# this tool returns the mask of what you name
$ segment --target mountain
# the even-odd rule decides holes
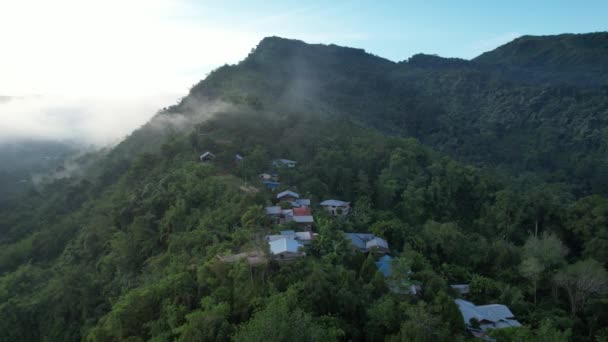
[[[608,202],[605,186],[607,95],[601,85],[562,83],[562,75],[555,75],[548,84],[518,78],[492,64],[420,54],[398,64],[356,49],[272,37],[264,39],[241,63],[220,67],[199,83],[178,104],[165,108],[113,149],[83,156],[82,172],[21,193],[9,201],[0,201],[0,335],[5,341],[74,340],[101,341],[255,341],[466,341],[481,322],[465,321],[454,299],[463,295],[448,285],[470,284],[466,299],[478,305],[499,303],[507,306],[524,327],[487,332],[493,339],[506,340],[594,341],[606,337],[608,240]],[[259,179],[262,172],[279,179],[278,191],[292,190],[311,201],[314,239],[296,253],[306,255],[289,262],[271,254],[266,237],[301,229],[296,222],[282,223],[267,215],[264,207],[275,205],[287,210],[295,204],[281,200]],[[369,233],[388,242],[391,258],[388,277],[377,265],[388,260],[375,253],[361,253],[343,233]],[[352,211],[346,216],[332,216],[319,205],[326,198],[348,201]],[[273,160],[283,158],[297,161],[294,168],[273,167]],[[203,163],[198,156],[210,151],[215,157]]]
[[[574,184],[582,193],[597,193],[608,194],[606,154],[608,146],[605,129],[608,123],[608,90],[591,82],[582,87],[562,82],[562,74],[548,67],[543,72],[551,84],[532,84],[511,74],[507,78],[501,68],[488,66],[493,56],[510,54],[514,60],[524,60],[521,50],[511,48],[510,44],[533,39],[525,37],[472,61],[417,55],[402,63],[395,63],[366,53],[362,50],[333,46],[309,45],[302,42],[273,37],[264,39],[246,59],[237,65],[219,68],[204,81],[192,88],[191,97],[202,99],[220,97],[228,101],[255,101],[257,105],[288,109],[299,108],[331,117],[340,117],[359,122],[391,134],[413,137],[462,161],[484,167],[495,167],[518,173],[533,172],[553,181],[563,181]],[[606,36],[602,34],[569,36],[567,41],[582,40],[579,44],[570,43],[571,50],[553,51],[568,56],[583,54],[577,47]],[[579,75],[602,67],[598,58],[585,58],[598,63],[577,66]],[[508,64],[525,71],[524,75],[534,73],[534,64]],[[560,61],[576,61],[569,57],[553,57],[551,66]],[[599,39],[600,48],[588,49],[592,55],[601,48],[603,40]],[[495,58],[504,65],[510,60]],[[551,43],[559,38],[547,37]],[[543,36],[535,39],[543,42]]]
[[[516,76],[529,82],[553,84],[559,82],[576,84],[580,86],[601,85],[608,86],[608,32],[603,32],[584,34],[565,34],[553,36],[523,36],[492,51],[484,53],[473,60],[476,63],[493,68],[500,69],[504,72],[515,74],[511,77]]]

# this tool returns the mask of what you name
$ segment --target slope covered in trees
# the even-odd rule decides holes
[[[521,68],[526,76],[535,72],[524,63],[520,65],[499,55],[525,56],[517,47],[520,42],[528,40],[553,42],[557,37],[524,37],[471,61],[416,54],[406,62],[395,63],[366,53],[362,50],[333,46],[309,45],[302,42],[277,38],[267,38],[242,62],[235,66],[221,67],[192,89],[192,96],[202,98],[220,96],[225,99],[255,102],[259,106],[281,106],[285,108],[306,108],[311,112],[353,120],[391,134],[411,136],[459,160],[485,167],[498,167],[514,173],[531,171],[547,180],[572,183],[583,194],[597,193],[608,194],[606,154],[608,150],[607,132],[608,102],[607,82],[600,78],[583,86],[564,81],[556,69],[563,70],[551,60],[560,61],[560,54],[596,55],[606,44],[606,33],[569,37],[567,41],[597,41],[594,49],[580,49],[574,42],[562,49],[554,48],[544,54],[548,62],[543,72],[551,82],[533,83],[505,70],[505,65]],[[578,58],[563,57],[572,65],[598,76],[596,69],[608,65],[601,61],[605,53],[587,63],[577,64]]]
[[[608,201],[593,184],[587,184],[559,166],[532,165],[549,156],[536,151],[524,166],[517,164],[524,156],[504,157],[513,151],[499,144],[516,138],[509,134],[478,151],[488,133],[466,126],[468,115],[489,115],[490,107],[504,101],[505,126],[522,119],[521,148],[545,143],[537,136],[541,125],[551,137],[550,115],[536,112],[539,126],[524,127],[534,121],[515,114],[531,93],[547,91],[550,101],[576,101],[552,87],[514,86],[498,76],[487,75],[469,62],[421,55],[399,65],[355,49],[311,45],[269,37],[239,65],[221,67],[196,86],[180,104],[166,109],[111,151],[96,156],[86,176],[59,180],[41,189],[24,192],[18,200],[0,202],[0,335],[6,341],[69,340],[108,341],[227,341],[311,341],[459,341],[470,339],[453,299],[459,296],[449,284],[470,283],[468,299],[478,304],[499,303],[507,305],[525,327],[495,331],[498,340],[594,341],[607,337]],[[257,175],[268,170],[274,158],[287,158],[298,161],[296,169],[279,169],[281,189],[294,189],[312,200],[317,236],[301,259],[289,264],[272,262],[253,268],[245,262],[223,263],[217,255],[266,249],[264,235],[287,228],[272,224],[262,210],[277,194],[264,189]],[[377,271],[374,257],[351,249],[342,232],[371,232],[389,241],[394,273],[388,278]],[[317,206],[326,198],[339,198],[353,202],[353,212],[345,218],[331,218]],[[570,144],[566,155],[602,153],[586,135],[567,136],[561,138]],[[475,167],[452,159],[445,152],[484,166],[495,166],[490,156],[505,161],[507,170],[543,171],[516,178],[500,169]],[[417,296],[393,289],[413,284],[422,285],[423,292]],[[208,150],[217,156],[211,163],[200,164],[197,157]],[[595,88],[590,90],[597,108],[607,105]],[[584,113],[572,112],[573,120],[590,120]],[[574,142],[591,145],[585,153]],[[235,164],[237,152],[246,158]],[[525,129],[537,134],[525,138]],[[424,141],[443,151],[425,147]],[[594,169],[589,175],[602,178]]]

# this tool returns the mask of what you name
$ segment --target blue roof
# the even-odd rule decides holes
[[[284,230],[279,232],[281,233],[279,234],[284,235],[295,235],[295,231],[293,230]]]
[[[376,265],[381,273],[382,272],[385,277],[386,277],[390,276],[391,272],[390,268],[392,263],[393,259],[390,255],[385,255],[377,261]]]
[[[492,304],[480,306],[477,306],[471,302],[461,299],[457,299],[454,301],[458,306],[463,318],[465,324],[469,324],[470,320],[474,318],[480,322],[490,322],[490,324],[484,323],[485,328],[500,328],[508,326],[522,326],[519,322],[514,319],[514,316],[507,306],[500,304]]]
[[[366,242],[376,237],[372,234],[368,233],[345,233],[346,238],[350,240],[353,245],[357,248],[361,250],[367,250],[367,247]]]
[[[263,181],[263,182],[268,189],[275,189],[279,187],[280,185],[280,183],[279,182],[267,181]]]

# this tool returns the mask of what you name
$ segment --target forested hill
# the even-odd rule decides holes
[[[474,339],[465,327],[477,332],[484,321],[464,320],[454,300],[462,296],[478,305],[505,304],[523,327],[486,332],[499,341],[601,341],[608,336],[608,271],[608,200],[605,194],[606,95],[600,87],[579,88],[574,85],[521,85],[472,61],[418,55],[398,64],[351,48],[309,44],[274,37],[265,39],[240,64],[218,68],[193,88],[181,102],[163,110],[111,151],[92,155],[83,177],[61,178],[41,188],[31,188],[12,201],[0,201],[0,341],[465,341]],[[293,190],[311,202],[314,237],[293,262],[283,262],[270,251],[266,235],[302,228],[295,222],[284,223],[266,215],[265,206],[277,205],[286,210],[295,204],[277,200],[278,191]],[[386,274],[379,270],[380,256],[375,248],[361,252],[343,233],[370,233],[388,243],[392,262]],[[319,204],[328,198],[350,202],[351,212],[333,218]],[[294,168],[272,166],[278,157],[297,161]],[[462,294],[449,285],[469,284],[468,294]],[[258,176],[263,173],[279,182],[263,183]],[[254,255],[266,262],[252,264],[245,256]],[[211,151],[213,157],[201,163],[200,155]]]
[[[557,37],[524,37],[471,61],[424,55],[417,55],[404,62],[396,63],[368,54],[362,50],[335,46],[311,45],[298,41],[268,37],[240,64],[220,68],[191,90],[194,97],[221,97],[228,100],[252,101],[261,106],[308,109],[308,112],[348,118],[392,134],[415,137],[423,142],[460,160],[480,166],[503,168],[516,173],[530,171],[552,181],[573,183],[581,193],[608,193],[608,162],[606,156],[608,149],[608,88],[595,85],[601,80],[589,81],[583,86],[568,82],[558,70],[574,70],[566,65],[576,66],[579,76],[587,72],[598,76],[597,69],[608,65],[602,61],[606,53],[594,58],[605,45],[606,34],[573,35],[561,39],[572,43],[560,48],[544,49],[543,56],[551,61],[542,73],[550,82],[532,83],[523,76],[535,74],[536,64],[514,62],[533,53],[517,47],[522,41],[553,42]],[[572,42],[579,39],[589,45],[596,41],[597,48],[581,49]],[[523,71],[522,78],[508,71],[506,65]],[[562,62],[559,56],[587,55],[592,55],[587,58],[564,57]],[[579,59],[593,62],[576,64]]]
[[[576,84],[582,86],[608,85],[608,32],[603,32],[584,34],[565,34],[553,36],[523,36],[492,51],[487,52],[472,60],[476,63],[493,67],[513,74],[514,81],[516,76],[528,82],[560,83],[559,82]]]

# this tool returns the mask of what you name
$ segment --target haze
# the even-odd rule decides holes
[[[173,104],[210,71],[226,63],[238,63],[263,37],[274,35],[300,39],[313,43],[331,43],[364,48],[370,52],[395,60],[403,60],[417,52],[436,53],[444,56],[470,58],[511,40],[524,32],[528,34],[548,34],[564,32],[588,32],[602,29],[605,4],[599,2],[594,6],[556,5],[552,2],[527,4],[547,13],[540,19],[533,9],[522,14],[513,3],[506,9],[477,3],[430,5],[420,2],[387,6],[368,2],[335,2],[329,9],[324,3],[310,2],[303,6],[295,2],[271,2],[254,5],[235,2],[222,3],[221,8],[209,2],[155,0],[151,1],[60,1],[3,1],[0,5],[0,39],[3,48],[0,58],[0,142],[24,138],[67,139],[102,145],[112,144],[148,120],[158,109]]]

